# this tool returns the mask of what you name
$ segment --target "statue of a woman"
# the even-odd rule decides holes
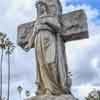
[[[38,88],[37,95],[57,95],[66,94],[70,94],[70,89],[68,83],[68,71],[66,62],[65,51],[64,42],[60,35],[61,29],[62,27],[60,21],[60,16],[62,13],[61,4],[60,6],[59,0],[40,0],[36,3],[37,11],[37,19],[35,23],[33,31],[33,35],[31,37],[29,41],[29,43],[26,48],[31,48],[34,43],[36,53],[37,69],[37,81],[36,81]]]

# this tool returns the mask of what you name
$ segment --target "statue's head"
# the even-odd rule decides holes
[[[39,0],[36,2],[37,14],[38,16],[44,13],[48,13],[50,15],[58,15],[56,16],[62,15],[62,8],[61,4],[59,0]]]
[[[45,2],[39,1],[36,2],[37,14],[39,16],[41,16],[48,13],[48,8]]]

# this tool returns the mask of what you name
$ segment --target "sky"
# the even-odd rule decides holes
[[[65,44],[66,45],[66,49],[67,61],[69,69],[72,73],[72,80],[73,82],[72,91],[74,95],[82,100],[84,100],[84,98],[93,88],[100,89],[100,73],[99,75],[100,69],[100,20],[100,8],[99,3],[100,5],[100,0],[61,0],[61,1],[63,8],[63,13],[67,13],[76,10],[80,9],[84,9],[87,15],[88,21],[89,39],[82,40],[76,41],[72,41]],[[36,15],[35,2],[35,0],[0,0],[0,31],[6,33],[11,40],[15,43],[16,47],[15,51],[11,57],[11,85],[10,94],[11,92],[10,100],[19,100],[19,96],[17,91],[17,87],[20,85],[23,87],[22,98],[25,98],[25,90],[30,90],[33,96],[37,88],[36,87],[35,83],[36,77],[36,65],[35,54],[34,49],[30,50],[28,53],[24,51],[16,44],[17,30],[17,26],[23,23],[28,22],[29,22],[35,19]],[[4,56],[3,71],[3,95],[6,96],[7,94],[7,58],[8,57]]]

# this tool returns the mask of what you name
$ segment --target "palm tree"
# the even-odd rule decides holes
[[[7,56],[8,54],[8,97],[7,95],[8,99],[9,100],[10,88],[10,56],[12,53],[15,47],[11,41],[7,38],[6,39],[6,34],[3,34],[1,31],[0,33],[0,44],[1,52],[1,56],[0,69],[0,100],[2,100],[2,70],[3,58],[3,54],[5,49],[6,51]]]
[[[3,59],[3,55],[5,47],[5,42],[4,44],[6,36],[6,35],[1,32],[0,33],[0,45],[1,51],[1,55],[0,68],[0,100],[2,100],[2,69]]]
[[[30,96],[30,92],[31,91],[27,90],[25,92],[26,97],[29,97]]]
[[[21,86],[18,86],[17,89],[20,96],[20,100],[21,100],[21,93],[23,89]]]
[[[89,96],[85,97],[85,100],[100,100],[99,94],[97,90],[95,89],[94,89],[87,95]]]
[[[7,97],[3,97],[2,100],[7,100]]]
[[[7,53],[8,59],[8,89],[7,100],[9,100],[10,94],[10,56],[13,52],[15,47],[11,41],[7,38],[5,41],[6,55]]]

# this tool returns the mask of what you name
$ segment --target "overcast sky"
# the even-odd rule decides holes
[[[73,81],[73,85],[72,90],[74,95],[82,100],[85,95],[86,97],[88,93],[94,87],[98,89],[100,88],[100,73],[99,75],[100,69],[100,8],[99,3],[100,5],[100,0],[74,0],[63,0],[61,1],[63,8],[63,12],[66,13],[74,10],[81,9],[81,8],[85,10],[88,18],[89,34],[89,39],[77,41],[74,41],[66,43],[66,49],[67,61],[69,68],[69,69],[72,73],[73,77],[72,76]],[[25,90],[30,90],[32,94],[34,94],[36,90],[35,82],[36,74],[36,66],[34,49],[33,49],[27,53],[23,51],[20,47],[16,46],[16,48],[14,53],[11,58],[11,95],[10,100],[19,100],[19,96],[17,90],[16,91],[17,86],[21,85],[24,89]],[[36,15],[35,6],[35,1],[33,0],[0,0],[0,31],[6,33],[15,44],[16,45],[16,38],[17,26],[20,24],[34,20]],[[4,59],[3,74],[3,96],[7,95],[7,60],[5,55]],[[22,96],[23,98],[24,96],[24,90]]]

